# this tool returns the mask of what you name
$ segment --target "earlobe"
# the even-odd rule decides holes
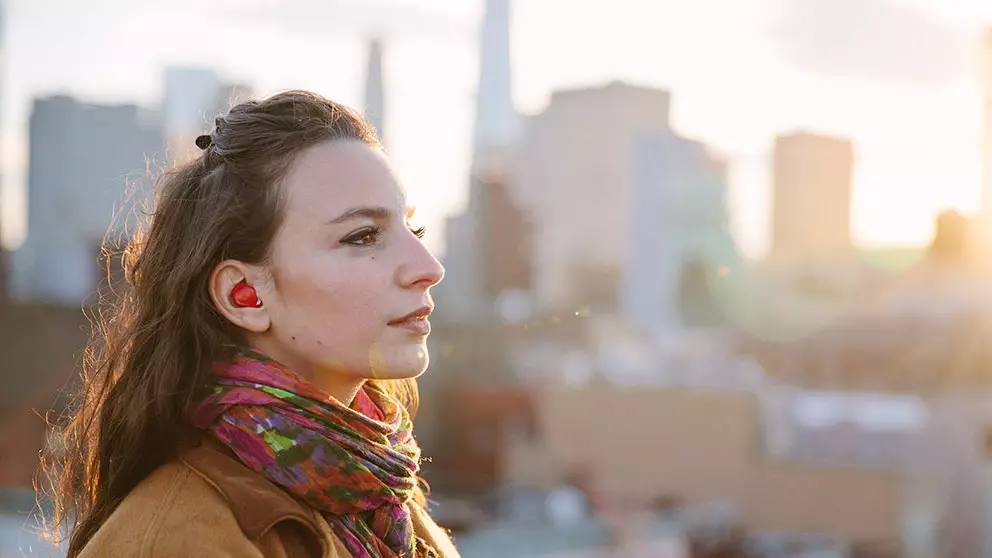
[[[270,318],[256,287],[252,285],[254,276],[259,275],[253,267],[234,260],[229,260],[217,265],[209,279],[209,287],[210,295],[216,309],[223,317],[236,326],[253,333],[262,333],[270,328]]]

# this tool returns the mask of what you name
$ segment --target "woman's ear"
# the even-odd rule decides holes
[[[236,260],[226,260],[216,266],[209,277],[209,293],[216,309],[223,317],[233,324],[251,333],[262,333],[270,328],[270,317],[256,283],[261,276],[257,268]]]

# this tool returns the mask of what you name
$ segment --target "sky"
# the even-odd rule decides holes
[[[756,257],[767,247],[771,151],[775,135],[801,129],[845,136],[855,141],[856,161],[852,235],[863,244],[914,244],[928,241],[935,212],[949,207],[973,214],[980,203],[980,47],[983,30],[992,24],[992,1],[971,0],[515,0],[512,25],[514,101],[523,113],[541,112],[555,89],[602,85],[613,80],[669,89],[673,94],[672,121],[677,132],[705,142],[730,162],[729,202],[733,233],[744,253]],[[172,64],[207,66],[229,78],[250,83],[260,95],[291,88],[309,88],[356,107],[361,105],[367,40],[370,35],[384,36],[388,151],[429,229],[429,243],[441,250],[444,217],[460,211],[466,204],[474,90],[478,75],[477,34],[483,0],[30,0],[5,0],[1,163],[3,174],[2,230],[5,244],[15,247],[24,236],[26,132],[32,97],[66,92],[87,101],[136,103],[153,108],[159,103],[165,66]]]

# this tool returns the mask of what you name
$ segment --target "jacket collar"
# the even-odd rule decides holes
[[[318,523],[319,519],[312,510],[261,475],[246,467],[225,448],[207,437],[199,444],[183,452],[179,460],[219,491],[228,503],[241,529],[250,540],[258,540],[268,531],[283,522],[294,522],[302,526],[305,539],[299,540],[300,547],[294,544],[289,556],[326,556],[329,546],[338,549],[339,542],[327,541]],[[429,517],[419,505],[410,505],[411,515],[417,535],[423,538],[444,556],[457,558],[459,554],[448,537]]]
[[[283,521],[295,521],[305,526],[318,545],[324,547],[323,537],[312,513],[308,508],[261,475],[243,465],[224,448],[208,439],[185,451],[180,457],[181,461],[220,492],[228,503],[241,529],[250,540],[257,540],[268,531]]]

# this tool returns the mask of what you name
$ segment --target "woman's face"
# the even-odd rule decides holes
[[[274,238],[271,259],[258,291],[271,326],[265,331],[254,335],[254,344],[300,373],[320,381],[347,379],[401,379],[419,376],[428,367],[427,337],[431,326],[426,318],[434,307],[429,290],[443,279],[444,269],[409,226],[411,211],[404,192],[382,152],[359,141],[343,140],[322,143],[305,151],[294,162],[281,185],[285,201],[283,220]]]

